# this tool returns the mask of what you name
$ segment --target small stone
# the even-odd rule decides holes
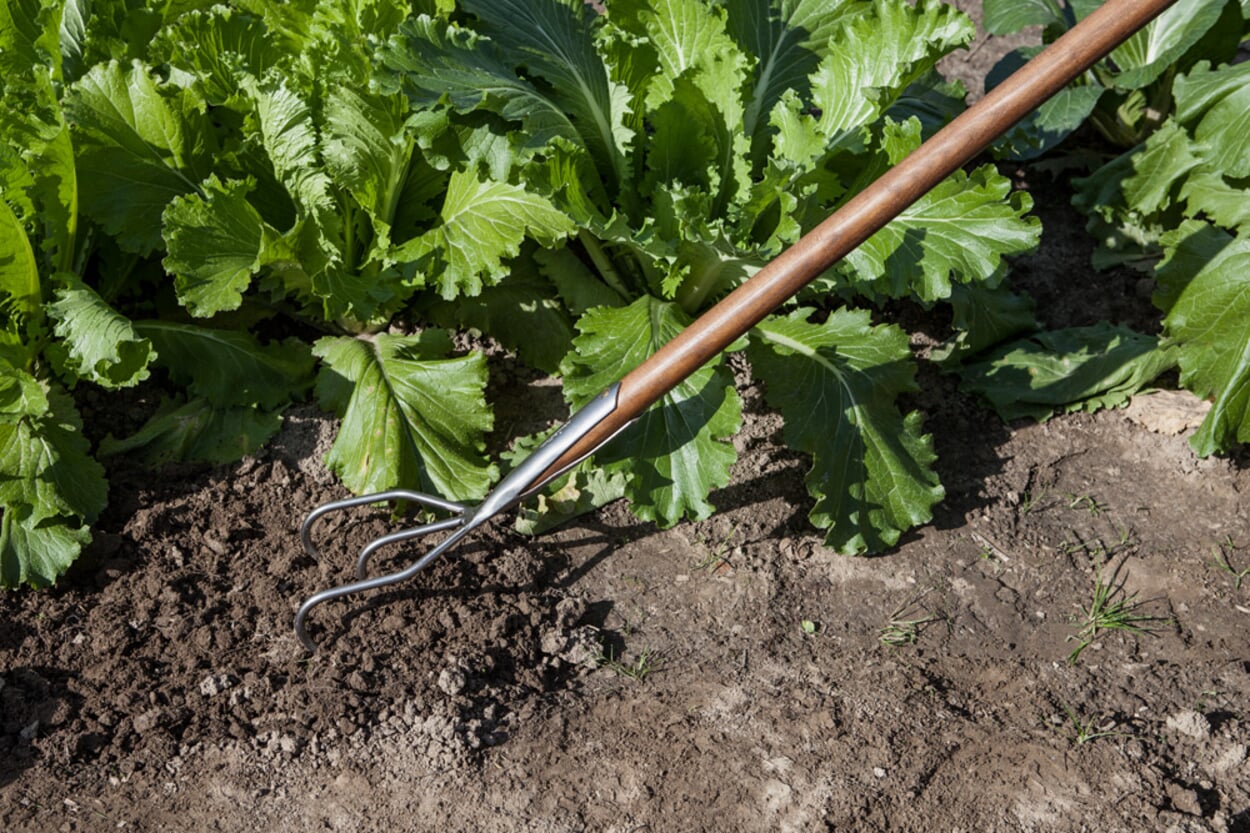
[[[156,728],[159,724],[162,714],[161,708],[153,708],[137,716],[133,720],[133,728],[138,734],[143,734]]]
[[[1192,816],[1203,816],[1202,809],[1196,792],[1174,782],[1166,786],[1166,792],[1174,808],[1179,811]]]
[[[550,656],[558,655],[563,649],[566,643],[566,636],[557,629],[552,629],[547,631],[542,635],[540,643],[540,648],[543,654]]]
[[[1247,759],[1247,749],[1245,744],[1237,742],[1228,745],[1222,752],[1218,753],[1211,768],[1216,775],[1223,775],[1232,771],[1241,765]]]
[[[872,771],[874,776],[878,779],[883,779],[888,775],[887,770],[883,768],[878,766],[879,767],[874,767]]]
[[[1210,735],[1211,729],[1209,721],[1201,713],[1190,710],[1183,710],[1170,715],[1166,720],[1166,725],[1168,729],[1198,740],[1206,739]]]
[[[444,669],[440,674],[437,681],[438,688],[449,696],[454,696],[459,694],[465,690],[467,686],[467,678],[465,674],[461,669],[454,667],[449,667]]]
[[[202,679],[199,685],[199,689],[202,695],[206,697],[213,697],[218,695],[231,688],[234,684],[234,680],[227,674],[211,674]]]

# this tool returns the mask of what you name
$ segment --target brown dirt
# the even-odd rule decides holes
[[[948,494],[934,521],[880,559],[845,559],[829,553],[806,525],[802,459],[780,447],[777,420],[761,411],[759,389],[743,389],[751,415],[737,441],[741,459],[711,521],[660,531],[616,505],[559,532],[528,540],[499,524],[407,586],[352,604],[332,603],[313,613],[322,650],[308,660],[290,630],[299,600],[350,575],[351,553],[390,524],[386,514],[365,512],[317,527],[328,552],[318,563],[300,553],[295,526],[310,507],[343,494],[318,463],[336,426],[312,407],[295,411],[275,446],[234,466],[169,468],[155,474],[114,463],[112,500],[95,546],[56,590],[0,598],[0,827],[8,831],[178,830],[651,831],[1250,831],[1250,576],[1240,586],[1214,563],[1220,551],[1239,569],[1250,566],[1247,458],[1197,460],[1179,435],[1152,432],[1123,410],[1005,427],[936,373],[926,373],[923,397]],[[1151,320],[1135,275],[1090,276],[1085,243],[1058,187],[1035,182],[1047,231],[1042,251],[1019,268],[1020,281],[1044,301],[1043,317],[1078,323],[1094,309],[1115,320]],[[1156,620],[1148,634],[1103,634],[1071,665],[1073,618],[1090,599],[1103,560]],[[520,382],[503,379],[499,397],[525,403]],[[393,565],[412,555],[407,549],[379,556]],[[1087,294],[1071,302],[1074,274]]]

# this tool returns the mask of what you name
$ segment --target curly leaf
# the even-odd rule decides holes
[[[48,306],[48,313],[56,322],[54,333],[62,340],[68,352],[68,369],[78,376],[110,389],[133,386],[148,377],[148,366],[155,356],[151,343],[137,332],[132,322],[112,308],[97,292],[72,275],[60,275],[65,286],[56,291],[56,300]]]
[[[107,488],[102,467],[89,456],[89,443],[82,435],[81,420],[70,398],[61,391],[45,389],[47,408],[42,414],[29,413],[15,420],[7,419],[0,421],[0,503],[8,508],[28,507],[30,524],[39,524],[49,519],[61,517],[94,521],[107,502]],[[24,380],[27,389],[33,378],[14,369],[4,369],[2,374]]]
[[[697,370],[655,404],[618,438],[596,454],[594,460],[610,474],[624,472],[628,478],[626,492],[636,516],[669,527],[683,517],[707,518],[715,509],[706,499],[712,489],[726,485],[737,453],[728,438],[738,431],[741,423],[741,401],[733,387],[732,374],[717,360]],[[625,308],[598,307],[587,312],[578,322],[579,335],[564,363],[565,396],[577,408],[622,377],[684,329],[690,322],[679,306],[646,295]]]
[[[972,40],[976,31],[971,21],[955,8],[929,1],[914,7],[900,0],[876,3],[873,15],[852,19],[834,40],[834,44],[811,75],[811,102],[820,115],[784,119],[776,142],[778,154],[808,168],[815,159],[805,153],[818,146],[818,157],[834,146],[858,147],[862,129],[875,122],[910,83],[931,69],[944,54]],[[788,105],[792,110],[797,98]]]
[[[249,182],[231,181],[221,182],[214,176],[204,182],[201,192],[175,198],[165,210],[163,234],[168,253],[162,264],[175,276],[175,287],[179,300],[194,317],[209,317],[219,312],[238,309],[242,302],[242,295],[261,266],[266,228],[258,212],[248,203],[247,196],[254,185]]]
[[[478,18],[476,28],[505,50],[512,63],[545,80],[549,86],[550,96],[569,117],[612,190],[626,183],[630,177],[627,150],[633,132],[624,123],[630,108],[627,89],[611,80],[608,66],[596,50],[593,35],[597,20],[597,13],[584,0],[465,0],[463,7]]]
[[[508,349],[515,350],[526,363],[547,373],[557,374],[561,360],[568,351],[574,334],[571,321],[558,297],[555,287],[538,270],[532,259],[526,258],[517,261],[507,280],[497,286],[486,287],[479,295],[429,303],[424,308],[435,323],[449,328],[471,327],[495,338]]]
[[[920,412],[901,415],[895,403],[899,395],[916,389],[906,333],[894,326],[872,326],[867,311],[837,310],[823,325],[808,322],[811,310],[801,309],[784,318],[770,317],[756,327],[749,354],[754,368],[766,384],[766,400],[784,416],[786,444],[812,456],[812,467],[806,478],[809,493],[817,499],[809,517],[817,527],[827,529],[826,544],[845,554],[879,552],[894,545],[903,531],[931,520],[931,507],[945,495],[931,466],[934,460],[930,436],[921,434]]]
[[[394,255],[395,259],[417,262],[427,257],[434,259],[429,269],[444,298],[451,299],[460,294],[477,295],[483,285],[499,283],[509,272],[503,260],[516,256],[527,236],[542,246],[550,246],[575,230],[573,223],[544,197],[507,182],[480,179],[477,171],[457,171],[449,180],[439,224],[421,236],[398,247]]]
[[[318,380],[317,393],[322,405],[337,412],[344,420],[325,462],[354,493],[367,493],[399,487],[429,490],[455,500],[481,498],[497,475],[497,469],[485,461],[483,435],[492,428],[493,418],[483,396],[487,373],[482,354],[445,359],[451,348],[450,338],[443,331],[427,331],[418,336],[404,337],[381,334],[371,339],[327,338],[317,341],[313,352],[326,363]]]
[[[1040,223],[1036,217],[1026,216],[1033,203],[1027,193],[1012,191],[1010,182],[991,166],[983,166],[970,173],[956,172],[903,211],[877,233],[845,258],[839,272],[853,271],[851,280],[856,287],[896,298],[912,293],[924,301],[931,302],[950,296],[952,282],[988,281],[1001,274],[1004,256],[1031,251],[1040,239]],[[905,126],[913,142],[918,136],[919,123],[914,121]]]
[[[37,589],[51,586],[80,555],[82,550],[92,540],[88,526],[70,517],[56,516],[35,520],[31,507],[23,505],[15,507],[6,505],[0,508],[0,588],[16,589],[24,584]]]

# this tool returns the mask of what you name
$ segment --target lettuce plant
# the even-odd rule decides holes
[[[78,554],[106,500],[106,485],[74,407],[75,389],[89,384],[107,392],[144,383],[165,397],[151,420],[130,437],[104,439],[94,453],[221,462],[255,450],[279,427],[282,409],[311,390],[344,421],[326,463],[357,493],[405,485],[471,501],[499,476],[483,452],[493,422],[482,355],[455,351],[450,329],[485,331],[538,369],[563,376],[565,396],[574,407],[643,360],[691,320],[903,156],[962,107],[962,90],[939,80],[933,65],[974,35],[966,16],[930,0],[616,0],[600,15],[578,0],[330,0],[145,3],[141,0],[16,0],[0,10],[0,190],[0,583],[49,584]],[[1019,325],[1001,287],[1005,256],[1032,248],[1039,233],[1027,198],[988,166],[954,175],[738,344],[786,422],[785,441],[811,457],[812,520],[840,552],[878,551],[927,518],[942,495],[921,415],[898,404],[916,385],[907,334],[871,309],[895,298],[953,305],[956,323],[992,319],[1000,332]],[[742,406],[724,357],[693,375],[525,517],[533,528],[625,493],[638,515],[664,525],[711,514],[710,491],[727,483]],[[981,337],[964,331],[952,349],[967,350]]]
[[[971,387],[1005,403],[1036,401],[1043,383],[1053,388],[1036,416],[1056,407],[1118,403],[1164,371],[1179,367],[1179,383],[1214,404],[1190,443],[1204,457],[1250,441],[1250,309],[1246,266],[1250,225],[1250,141],[1245,129],[1250,65],[1229,63],[1250,32],[1250,4],[1219,0],[1182,0],[1113,54],[1068,93],[1089,89],[1096,105],[1059,120],[1044,108],[1025,130],[1038,139],[1037,127],[1048,118],[1070,132],[1086,118],[1099,130],[1129,147],[1075,183],[1074,204],[1088,216],[1087,228],[1096,240],[1094,267],[1131,266],[1156,278],[1153,301],[1163,315],[1161,338],[1101,328],[1084,334],[1050,334],[1047,345],[1062,350],[1035,350],[1026,344],[1006,347],[964,373]],[[1027,24],[1044,24],[1048,38],[1092,5],[1074,0],[1063,10],[1051,3],[987,3],[986,26],[1003,32]],[[1067,372],[1062,380],[1044,369],[1061,353]],[[1100,382],[1089,387],[1091,372]]]
[[[656,351],[694,317],[917,145],[961,103],[961,95],[935,78],[936,60],[972,38],[972,23],[954,9],[932,2],[825,0],[798,3],[739,0],[614,0],[601,17],[578,0],[465,0],[456,15],[422,15],[403,23],[380,54],[379,89],[401,91],[416,109],[444,113],[451,124],[487,119],[528,188],[542,195],[573,229],[564,245],[530,250],[521,283],[505,282],[466,303],[435,304],[430,314],[452,321],[471,319],[517,349],[541,340],[543,356],[565,355],[559,364],[568,403],[576,407]],[[760,324],[741,344],[772,405],[786,417],[785,441],[813,459],[806,483],[815,501],[810,517],[839,552],[877,551],[894,543],[903,531],[926,521],[943,492],[932,469],[933,453],[918,412],[903,412],[897,398],[916,388],[907,335],[852,305],[909,297],[930,304],[948,300],[957,285],[996,286],[1004,270],[1003,257],[1035,246],[1038,224],[1024,215],[1031,204],[990,167],[953,176],[825,275],[804,299]],[[723,358],[699,370],[586,465],[617,479],[637,515],[664,525],[711,514],[710,491],[727,483],[742,406]],[[508,330],[508,309],[536,307],[555,296],[571,324],[538,331]]]

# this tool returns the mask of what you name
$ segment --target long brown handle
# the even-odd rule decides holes
[[[991,142],[1169,7],[1176,0],[1109,0],[903,160],[692,323],[685,330],[621,380],[617,408],[550,467],[549,472],[561,470],[586,455],[809,283],[988,146]]]

